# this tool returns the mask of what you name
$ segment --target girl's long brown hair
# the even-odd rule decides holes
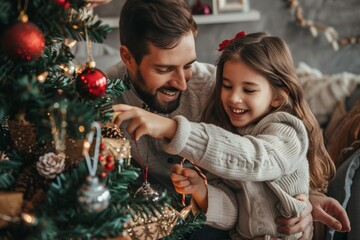
[[[216,84],[215,89],[206,107],[202,117],[202,121],[214,124],[230,131],[236,132],[221,103],[221,95],[223,68],[225,62],[231,59],[236,59],[243,62],[248,66],[255,70],[269,81],[275,94],[283,99],[283,104],[272,111],[280,111],[287,112],[297,117],[302,120],[306,128],[309,139],[309,147],[307,157],[309,162],[311,179],[310,184],[311,189],[326,192],[328,183],[335,175],[335,166],[326,150],[321,129],[304,98],[303,88],[296,75],[295,70],[290,52],[286,44],[281,38],[270,36],[265,33],[254,33],[234,40],[224,49],[217,63]]]

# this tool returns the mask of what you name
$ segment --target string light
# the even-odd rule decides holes
[[[337,31],[334,27],[330,26],[310,20],[304,18],[303,15],[303,10],[298,1],[299,0],[288,0],[290,9],[296,20],[302,28],[308,28],[310,32],[313,37],[317,37],[319,32],[323,33],[325,36],[327,40],[331,45],[335,51],[339,51],[339,45],[343,46],[352,44],[352,45],[360,43],[360,36],[353,36],[339,39],[339,35]]]

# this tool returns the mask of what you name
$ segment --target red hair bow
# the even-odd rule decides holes
[[[240,38],[245,37],[246,33],[245,35],[245,31],[240,31],[242,32],[237,33],[235,37],[233,39],[227,40],[227,39],[221,42],[219,45],[218,51],[220,51],[224,50],[225,47],[234,40]]]

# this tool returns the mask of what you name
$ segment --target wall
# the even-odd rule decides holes
[[[287,5],[289,1],[283,0],[249,0],[251,8],[258,10],[261,15],[260,20],[251,22],[244,22],[204,25],[199,25],[199,33],[196,41],[198,60],[213,63],[215,63],[218,53],[216,50],[219,44],[222,40],[232,38],[238,31],[245,30],[247,33],[259,31],[265,31],[271,34],[283,37],[289,45],[296,65],[300,62],[304,62],[311,66],[320,70],[325,74],[331,74],[341,72],[348,72],[360,74],[360,44],[341,47],[339,51],[335,52],[322,33],[318,37],[314,38],[307,29],[302,28],[294,21]],[[333,26],[339,33],[340,37],[356,36],[360,37],[360,0],[298,0],[303,9],[304,18],[323,23],[328,26]],[[125,0],[114,0],[110,3],[96,8],[95,12],[102,16],[118,16]],[[108,36],[106,43],[118,49],[119,45],[119,32],[115,29]]]

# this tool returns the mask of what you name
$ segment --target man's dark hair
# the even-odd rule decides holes
[[[128,48],[137,63],[140,64],[143,56],[149,53],[149,49],[148,44],[151,43],[159,48],[168,49],[176,47],[182,37],[188,34],[192,31],[195,37],[197,30],[197,26],[186,4],[183,0],[127,0],[121,11],[120,20],[120,43]]]

